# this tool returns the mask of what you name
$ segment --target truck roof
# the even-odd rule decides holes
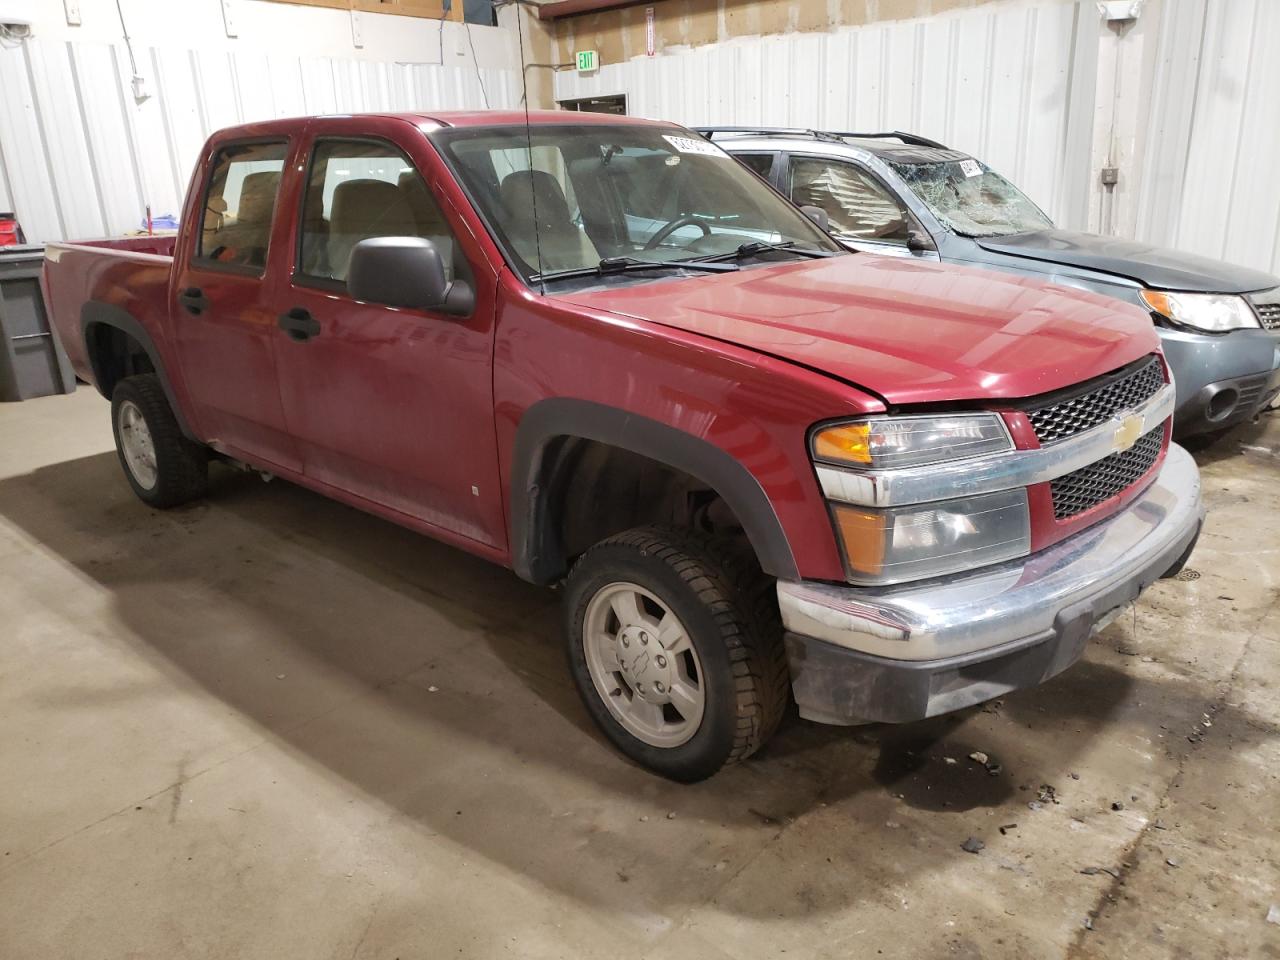
[[[601,124],[653,125],[670,126],[667,122],[617,115],[556,110],[541,110],[526,112],[515,110],[490,110],[486,111],[450,111],[339,113],[285,118],[234,125],[222,129],[215,134],[216,139],[225,139],[228,133],[251,129],[254,134],[283,134],[295,132],[310,120],[340,117],[366,118],[372,121],[398,120],[416,125],[426,122],[445,127],[474,127],[523,125],[527,122],[533,126],[560,124],[588,125]]]

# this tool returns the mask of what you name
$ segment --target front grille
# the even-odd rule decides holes
[[[1143,435],[1129,450],[1114,453],[1092,464],[1051,481],[1050,486],[1056,520],[1068,519],[1104,502],[1132,485],[1150,470],[1158,458],[1162,447],[1164,424]]]
[[[1074,435],[1103,423],[1118,413],[1135,408],[1156,394],[1164,384],[1164,371],[1158,356],[1152,356],[1074,390],[1067,396],[1057,396],[1044,405],[1029,409],[1027,413],[1042,446]]]
[[[1255,303],[1254,306],[1263,327],[1268,330],[1273,331],[1280,330],[1280,302],[1266,303]]]

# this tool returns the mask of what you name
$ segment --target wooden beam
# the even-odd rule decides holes
[[[439,20],[443,14],[443,3],[439,0],[271,0],[275,2],[332,9],[352,10],[368,13],[389,14]],[[452,7],[446,19],[460,23],[463,19],[463,0],[453,0]]]

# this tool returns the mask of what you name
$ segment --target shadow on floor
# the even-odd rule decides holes
[[[591,726],[562,664],[556,597],[493,565],[291,485],[217,469],[209,501],[159,514],[134,500],[111,452],[0,481],[0,515],[112,594],[115,612],[126,628],[107,639],[151,660],[178,685],[191,684],[217,697],[298,755],[435,832],[585,901],[625,910],[640,902],[675,911],[690,897],[708,899],[732,872],[712,872],[720,859],[751,858],[791,820],[840,803],[854,817],[891,799],[920,810],[957,812],[1002,804],[1040,780],[1060,779],[1133,693],[1131,676],[1099,663],[1085,662],[1040,689],[1022,692],[985,716],[980,709],[903,727],[828,728],[792,719],[760,756],[697,786],[681,787],[653,778],[615,755]],[[678,811],[679,843],[662,853],[612,813],[627,808]],[[803,904],[759,903],[761,917],[807,912]],[[977,749],[1005,761],[994,775],[966,758]],[[66,691],[65,709],[93,710],[80,691]],[[569,854],[548,857],[548,834]],[[116,704],[132,695],[126,690],[102,694]],[[941,857],[966,857],[953,842]],[[557,804],[579,812],[561,820]],[[284,667],[296,683],[276,682]]]

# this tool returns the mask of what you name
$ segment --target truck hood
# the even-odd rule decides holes
[[[991,252],[1084,268],[1130,279],[1152,288],[1179,292],[1244,293],[1267,289],[1280,285],[1280,278],[1258,271],[1164,247],[1092,234],[1051,229],[1006,237],[976,238],[978,245]]]
[[[1066,387],[1115,369],[1159,348],[1152,322],[1142,310],[1116,300],[1008,274],[871,255],[853,255],[744,269],[740,272],[612,287],[565,294],[560,299],[585,307],[679,329],[742,346],[818,370],[873,392],[892,404],[1022,398]]]

